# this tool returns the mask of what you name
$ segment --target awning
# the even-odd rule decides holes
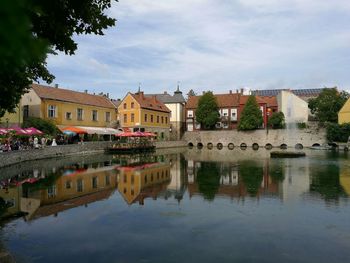
[[[78,126],[71,126],[69,127],[61,128],[60,126],[61,131],[69,130],[70,131],[77,133],[97,134],[100,135],[112,135],[117,134],[123,132],[117,129],[104,127],[96,127]]]

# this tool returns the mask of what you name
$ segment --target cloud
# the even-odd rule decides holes
[[[145,91],[154,93],[175,89],[177,81],[181,81],[182,88],[186,93],[190,88],[200,92],[208,89],[220,92],[247,86],[253,89],[289,87],[304,88],[315,88],[327,85],[335,85],[345,89],[350,89],[350,82],[347,76],[350,69],[349,28],[350,2],[341,0],[325,1],[291,0],[287,1],[271,0],[262,1],[258,0],[176,0],[158,1],[136,0],[121,0],[109,10],[109,14],[118,19],[117,26],[106,31],[104,36],[80,36],[76,38],[79,48],[75,56],[70,57],[62,55],[50,57],[48,61],[49,67],[63,86],[78,90],[88,89],[110,93],[116,97],[123,97],[127,91],[136,91],[140,81]]]

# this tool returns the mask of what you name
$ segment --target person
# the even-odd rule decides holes
[[[46,139],[47,138],[43,137],[41,139],[41,144],[42,148],[44,148],[46,144]]]
[[[36,149],[40,148],[39,147],[38,141],[39,142],[37,137],[34,137],[34,142],[33,140],[34,146],[34,148]]]
[[[57,146],[56,139],[53,139],[51,146]]]

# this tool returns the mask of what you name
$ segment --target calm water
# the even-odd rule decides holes
[[[308,157],[299,159],[270,159],[266,150],[204,150],[192,149],[173,154],[129,157],[121,156],[101,155],[37,162],[0,170],[2,180],[0,189],[2,222],[0,226],[0,247],[12,254],[18,262],[263,262],[350,262],[350,164],[348,155],[344,153],[318,152],[307,152]]]

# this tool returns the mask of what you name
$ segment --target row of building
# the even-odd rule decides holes
[[[52,120],[60,129],[70,126],[75,126],[89,128],[95,133],[104,128],[108,127],[126,129],[134,131],[148,131],[156,133],[159,139],[165,140],[172,139],[179,139],[184,131],[193,131],[202,129],[196,120],[195,115],[200,96],[189,95],[187,101],[178,87],[172,95],[167,92],[159,94],[146,94],[139,89],[135,94],[130,92],[122,99],[111,99],[108,94],[91,94],[87,92],[79,92],[61,88],[56,85],[54,87],[32,84],[31,88],[28,93],[24,94],[15,113],[7,114],[0,119],[0,126],[10,127],[14,125],[20,126],[27,117],[37,117]],[[274,112],[283,111],[286,123],[306,123],[310,118],[310,114],[307,101],[318,96],[323,89],[275,90],[262,90],[252,91],[248,94],[239,89],[235,92],[230,91],[226,94],[214,94],[218,104],[220,116],[219,120],[216,124],[216,129],[236,129],[249,95],[255,95],[263,116],[263,128],[267,126],[268,119]]]

